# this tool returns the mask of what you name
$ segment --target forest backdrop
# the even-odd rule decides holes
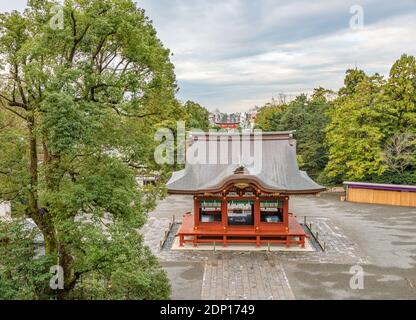
[[[336,185],[348,180],[400,184],[416,184],[416,64],[415,57],[404,54],[393,64],[387,79],[378,74],[370,75],[359,69],[347,69],[343,87],[337,92],[318,87],[310,97],[304,94],[300,95],[290,102],[272,100],[258,111],[256,121],[257,127],[265,131],[296,130],[299,166],[324,185]]]

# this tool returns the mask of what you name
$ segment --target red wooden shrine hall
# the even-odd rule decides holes
[[[289,212],[289,197],[294,194],[315,194],[326,189],[309,178],[305,172],[299,170],[296,160],[296,145],[292,132],[273,132],[259,136],[252,134],[219,134],[212,136],[204,134],[190,134],[191,139],[189,146],[207,155],[206,164],[187,161],[185,169],[174,173],[167,185],[169,194],[190,194],[194,198],[192,212],[185,213],[178,234],[180,246],[190,243],[197,247],[199,243],[220,243],[224,246],[235,243],[252,244],[257,246],[271,244],[296,245],[304,247],[307,235],[295,216]],[[253,160],[251,164],[242,165],[240,160],[233,164],[235,145],[240,140],[238,151],[240,155],[239,159],[248,157],[244,153],[256,154],[258,160]],[[210,163],[208,157],[214,152],[219,157],[221,152],[225,152],[227,161],[220,164]],[[241,146],[247,141],[246,148]],[[204,150],[210,144],[211,149]]]

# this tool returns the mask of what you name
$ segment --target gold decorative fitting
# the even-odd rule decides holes
[[[274,193],[271,195],[275,197],[280,196],[280,193]]]
[[[242,190],[240,189],[244,189],[248,187],[250,185],[247,183],[235,183],[234,186],[239,189]]]

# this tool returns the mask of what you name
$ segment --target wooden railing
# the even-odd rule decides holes
[[[308,224],[306,215],[305,217],[304,215],[304,224],[308,229],[312,236],[319,245],[323,251],[326,251],[326,242],[320,239],[319,237],[319,233],[320,232],[316,231],[314,233],[313,226],[312,222],[308,222],[310,223]]]
[[[161,251],[166,242],[173,227],[175,223],[175,215],[172,216],[172,221],[170,222],[169,223],[167,230],[165,230],[164,235],[162,239],[159,244],[159,251]]]

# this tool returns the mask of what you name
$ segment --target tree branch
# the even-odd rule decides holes
[[[73,35],[74,39],[70,54],[68,60],[71,65],[74,58],[76,50],[76,48],[78,45],[82,40],[86,34],[89,28],[90,28],[90,24],[87,24],[86,27],[79,37],[77,37],[77,25],[74,13],[74,11],[71,11],[71,19],[73,23],[72,27],[73,31]]]
[[[158,114],[159,113],[150,113],[139,115],[134,114],[130,114],[124,111],[120,111],[116,106],[112,104],[107,104],[114,110],[115,110],[118,115],[133,118],[143,118],[151,116],[154,116]]]
[[[9,106],[14,107],[20,107],[26,110],[27,110],[27,108],[25,104],[18,102],[17,102],[13,100],[8,98],[2,94],[0,94],[0,98],[2,98],[6,100],[8,102]]]
[[[95,60],[103,47],[108,37],[115,34],[115,32],[111,32],[107,34],[101,39],[101,40],[98,45],[96,50],[92,57],[92,60]]]
[[[8,107],[4,104],[2,100],[0,100],[2,107],[7,110],[11,112],[19,117],[24,120],[27,121],[27,118],[16,111]]]
[[[15,80],[18,86],[18,89],[23,103],[27,108],[27,100],[25,95],[24,92],[20,77],[19,76],[19,70],[17,64],[15,64],[14,67],[15,68],[14,73]]]

